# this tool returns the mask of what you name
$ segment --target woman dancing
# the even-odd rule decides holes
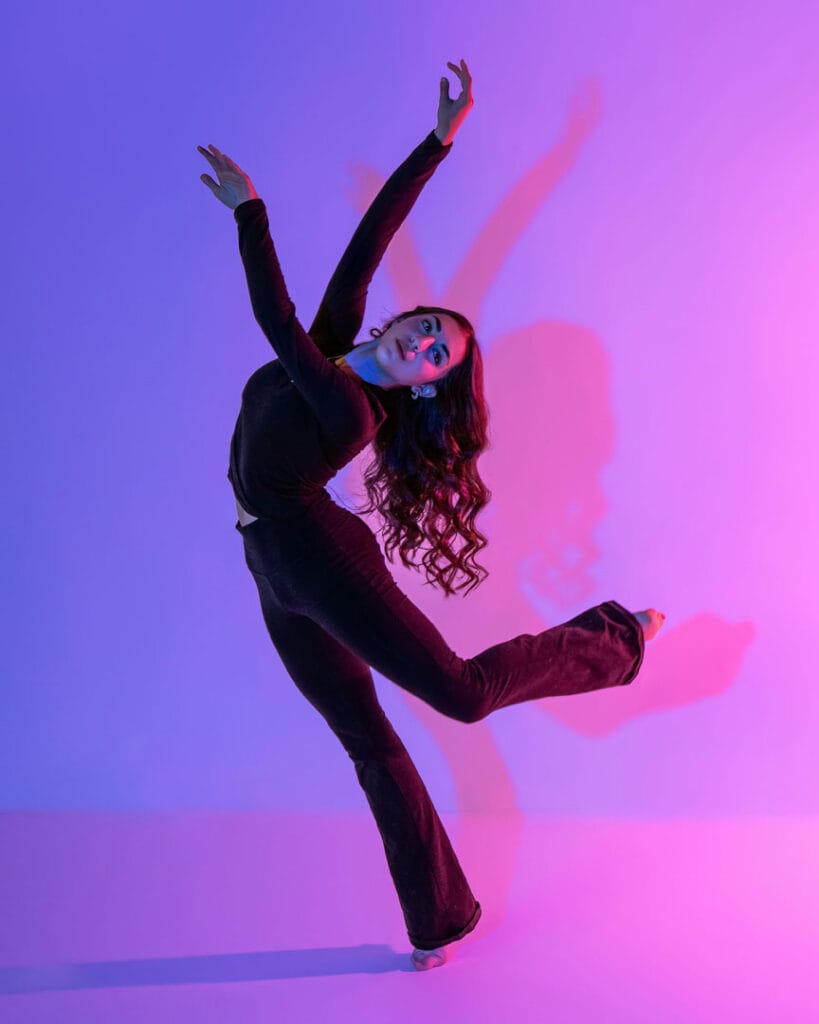
[[[420,971],[446,962],[448,946],[473,930],[482,914],[421,778],[377,700],[370,667],[445,715],[469,724],[514,703],[629,684],[640,670],[645,642],[658,632],[664,617],[653,609],[634,613],[609,600],[537,635],[523,634],[467,658],[458,657],[433,624],[396,585],[372,531],[359,516],[333,502],[324,485],[372,441],[374,458],[365,476],[371,510],[382,514],[387,556],[397,547],[404,565],[419,566],[410,556],[426,541],[422,565],[429,581],[452,596],[459,572],[473,588],[486,576],[473,557],[487,543],[474,521],[491,496],[477,472],[477,459],[488,444],[482,358],[470,320],[453,310],[423,305],[397,315],[357,345],[370,281],[388,245],[434,171],[450,151],[454,136],[473,105],[471,75],[464,61],[447,64],[460,81],[461,93],[452,100],[446,77],[441,82],[436,127],[389,178],[365,214],[330,281],[312,326],[305,332],[288,294],[270,233],[266,209],[247,174],[215,147],[197,147],[218,177],[200,176],[216,198],[233,210],[254,316],[278,357],[253,373],[245,387],[231,446],[228,476],[235,494],[246,563],[257,586],[266,628],[291,679],[327,722],[350,756],[380,833],[413,950],[412,963]]]

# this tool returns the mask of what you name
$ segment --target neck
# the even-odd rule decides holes
[[[375,360],[374,352],[379,340],[374,338],[372,342],[365,342],[356,346],[343,357],[346,364],[347,369],[355,375],[369,383],[386,389],[390,386],[387,378]],[[342,364],[342,369],[346,368]]]

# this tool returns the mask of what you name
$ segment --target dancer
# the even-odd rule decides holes
[[[474,587],[482,581],[474,556],[487,542],[473,522],[491,496],[477,473],[477,459],[487,444],[487,411],[483,399],[481,354],[470,322],[461,312],[425,305],[397,315],[356,346],[370,281],[390,241],[438,165],[450,152],[455,134],[473,105],[471,75],[464,61],[447,64],[460,81],[461,94],[451,99],[447,78],[441,80],[437,125],[390,177],[366,212],[330,281],[311,328],[304,331],[287,291],[270,233],[267,212],[248,175],[216,147],[197,147],[218,177],[200,176],[215,196],[233,210],[254,316],[278,357],[253,373],[245,386],[230,449],[229,477],[234,491],[245,560],[256,584],[267,630],[291,679],[327,722],[350,756],[379,830],[413,949],[412,964],[421,971],[445,963],[450,945],[473,930],[482,914],[421,778],[377,700],[370,667],[444,714],[462,722],[476,722],[499,708],[522,702],[630,683],[640,670],[645,642],[657,633],[664,617],[653,609],[635,613],[610,600],[537,635],[523,634],[467,658],[458,657],[433,624],[397,587],[372,531],[360,516],[334,503],[324,485],[371,441],[376,457],[365,478],[372,505],[384,518],[387,555],[397,546],[405,566],[424,541],[430,548],[421,560],[429,581],[453,595],[459,572]],[[451,544],[457,535],[465,542],[458,553]]]

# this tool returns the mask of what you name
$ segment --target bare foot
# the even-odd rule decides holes
[[[653,608],[643,611],[633,613],[642,626],[645,640],[651,640],[657,633],[664,623],[665,615]]]
[[[427,970],[441,966],[447,962],[448,958],[448,953],[446,947],[441,947],[431,950],[423,950],[414,948],[411,957],[412,963],[416,970]]]

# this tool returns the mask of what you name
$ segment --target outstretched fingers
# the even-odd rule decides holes
[[[217,198],[221,198],[221,193],[223,178],[226,171],[230,169],[227,164],[223,155],[212,145],[209,147],[212,152],[197,144],[197,150],[205,157],[216,174],[219,180],[217,183],[210,175],[206,174],[200,175],[200,179],[211,191]]]
[[[226,154],[221,152],[218,148],[210,144],[209,147],[210,152],[201,146],[197,146],[198,151],[206,158],[217,173],[221,172],[226,173],[233,172],[245,177],[245,172],[237,165],[235,161]]]
[[[214,169],[218,171],[219,167],[225,165],[227,161],[224,155],[216,147],[211,144],[208,150],[198,144],[197,149],[208,161]]]
[[[464,98],[472,102],[472,77],[465,60],[461,59],[459,66],[452,62],[447,62],[447,66],[456,74],[461,84]]]

